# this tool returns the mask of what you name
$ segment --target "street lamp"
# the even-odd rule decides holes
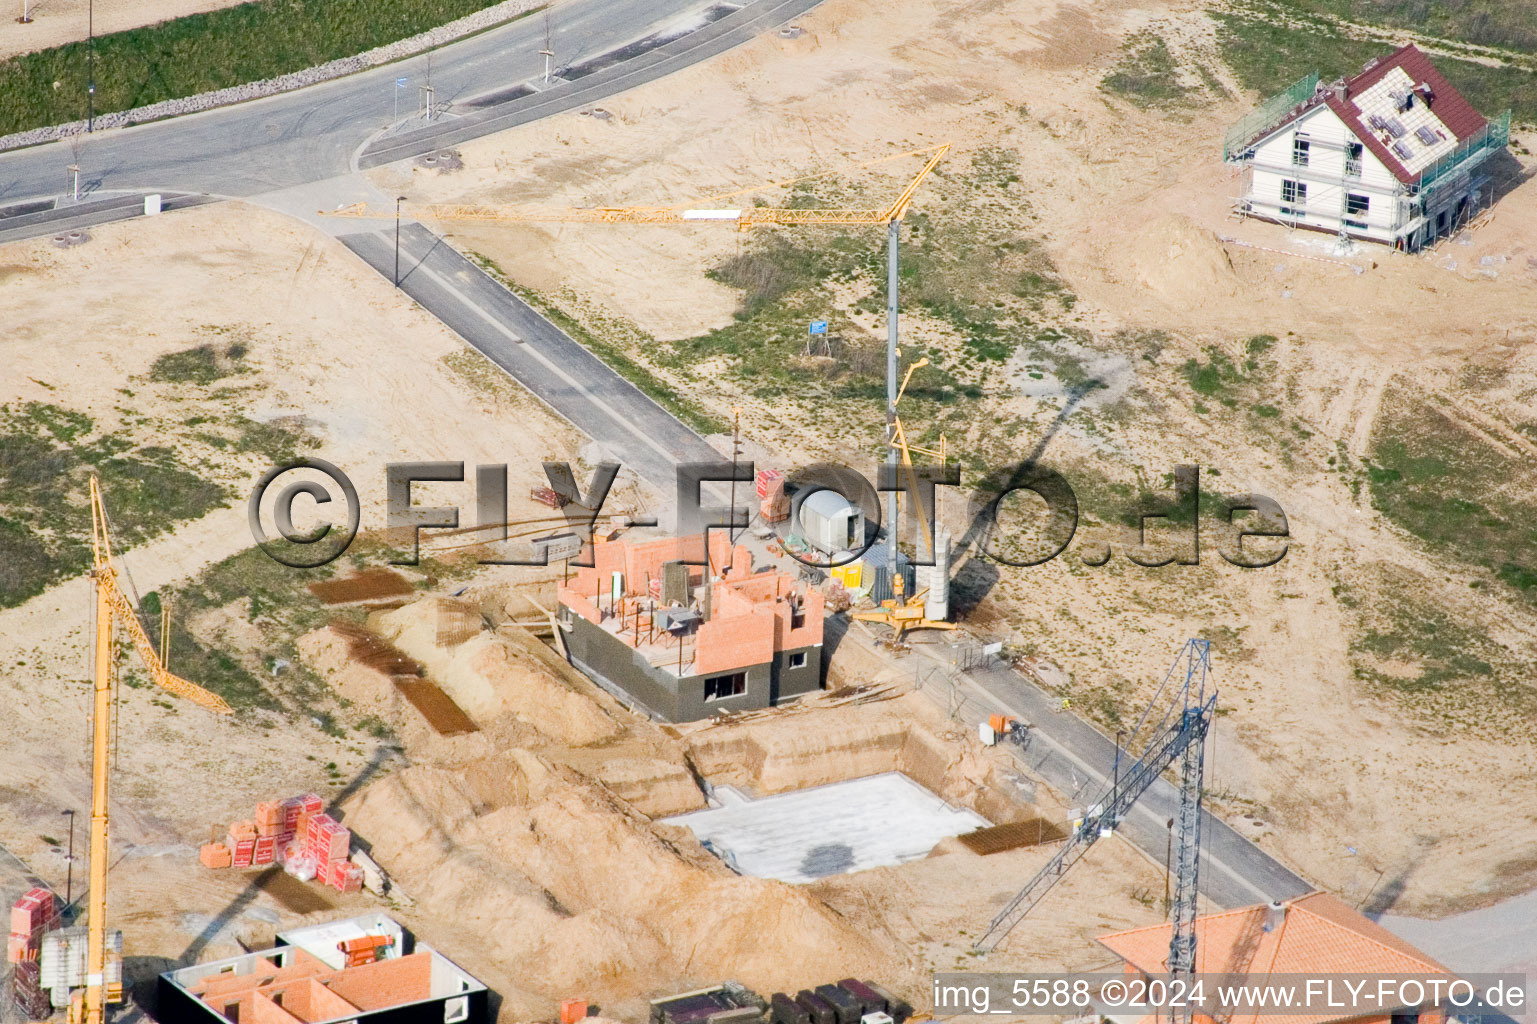
[[[399,264],[400,252],[400,228],[401,204],[407,197],[400,196],[396,198],[395,219],[395,242],[394,275],[393,279],[394,285],[398,290],[400,284]]]
[[[61,812],[61,814],[69,817],[69,830],[68,851],[66,857],[67,870],[66,883],[66,912],[72,904],[72,875],[74,858],[73,849],[75,814],[74,809],[68,809]]]

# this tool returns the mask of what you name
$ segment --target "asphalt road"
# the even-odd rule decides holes
[[[403,291],[524,386],[606,449],[624,466],[668,496],[673,493],[676,463],[683,461],[716,461],[722,457],[686,426],[425,227],[409,223],[401,232],[400,286]],[[388,279],[395,273],[394,234],[380,231],[343,235],[339,240]]]
[[[991,713],[1009,713],[1030,724],[1029,738],[1024,749],[1008,747],[1033,774],[1046,780],[1067,799],[1086,807],[1108,787],[1115,765],[1116,743],[1081,718],[1059,711],[1060,698],[1051,696],[1010,667],[995,666],[968,673],[955,673],[960,685],[970,691],[973,699],[962,705],[961,713],[973,728]],[[1200,891],[1223,908],[1295,897],[1315,888],[1203,808]],[[1179,798],[1177,786],[1160,776],[1136,803],[1118,828],[1120,834],[1159,863],[1164,860],[1169,834],[1167,823],[1175,816]]]
[[[59,193],[68,186],[67,166],[80,164],[84,189],[180,192],[245,197],[348,174],[367,144],[392,124],[397,99],[403,114],[416,111],[418,87],[428,81],[429,56],[422,55],[294,92],[178,118],[0,154],[0,206]],[[430,73],[436,104],[452,108],[445,116],[420,130],[395,133],[368,153],[368,165],[408,157],[582,105],[654,79],[736,45],[814,6],[817,0],[758,0],[710,22],[710,0],[565,0],[549,10],[556,63],[579,71],[643,38],[682,34],[656,49],[540,92],[456,115],[453,105],[540,78],[543,68],[544,16],[537,13],[431,52]]]

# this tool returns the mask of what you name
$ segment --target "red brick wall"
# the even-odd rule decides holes
[[[746,614],[723,617],[717,615],[698,629],[697,652],[693,668],[696,675],[708,675],[737,670],[770,661],[773,657],[776,621],[772,606],[757,606]]]
[[[431,956],[425,952],[351,968],[335,976],[328,984],[332,991],[365,1012],[429,998],[431,994]]]

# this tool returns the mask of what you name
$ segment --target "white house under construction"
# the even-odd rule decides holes
[[[1357,76],[1324,85],[1316,72],[1262,105],[1226,133],[1224,159],[1244,169],[1238,212],[1296,226],[1383,242],[1411,252],[1460,227],[1493,200],[1488,176],[1479,169],[1509,142],[1510,112],[1491,122],[1479,114],[1413,45],[1404,46],[1387,58],[1371,60]]]

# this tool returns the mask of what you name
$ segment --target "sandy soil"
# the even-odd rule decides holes
[[[1537,420],[1536,188],[1514,158],[1495,167],[1506,193],[1487,227],[1418,258],[1369,247],[1336,257],[1329,238],[1231,218],[1236,177],[1215,158],[1223,130],[1254,98],[1212,99],[1172,115],[1140,111],[1098,88],[1131,33],[1157,31],[1185,64],[1215,63],[1212,22],[1199,7],[1139,0],[1106,4],[909,2],[897,18],[878,0],[832,0],[803,19],[800,39],[764,38],[710,63],[603,102],[612,118],[566,114],[462,147],[465,169],[455,174],[377,172],[423,200],[588,205],[674,205],[768,181],[827,170],[868,197],[893,196],[916,162],[858,171],[859,162],[950,139],[957,174],[978,154],[1001,148],[1017,161],[1019,182],[996,210],[1040,238],[1078,302],[1057,321],[1092,336],[1081,359],[1111,384],[1056,426],[1065,388],[1030,384],[1019,359],[1006,365],[1001,398],[978,415],[1023,422],[1027,444],[1048,436],[1053,463],[1152,485],[1178,462],[1220,468],[1220,488],[1274,495],[1291,517],[1292,551],[1277,568],[1247,573],[1223,565],[1141,571],[1120,560],[1098,571],[1066,558],[1032,571],[1002,569],[971,625],[1051,657],[1070,671],[1076,702],[1132,710],[1188,634],[1212,634],[1224,699],[1212,776],[1219,806],[1282,859],[1352,900],[1434,913],[1531,887],[1537,839],[1522,823],[1537,814],[1537,789],[1489,780],[1531,780],[1533,724],[1502,697],[1470,687],[1445,696],[1453,710],[1421,714],[1358,676],[1362,668],[1413,675],[1415,665],[1372,664],[1359,647],[1370,611],[1400,597],[1446,613],[1489,643],[1517,688],[1537,647],[1537,616],[1386,522],[1372,507],[1363,467],[1388,394],[1430,395],[1476,452],[1534,453],[1517,425]],[[650,343],[698,335],[729,323],[740,294],[703,273],[757,242],[727,229],[520,224],[446,225],[455,239],[645,357]],[[878,435],[878,410],[853,433],[791,398],[759,399],[750,383],[714,366],[657,370],[720,416],[741,404],[750,435],[789,460],[848,456]],[[1283,409],[1294,425],[1267,431],[1244,412],[1195,412],[1181,366],[1215,348],[1241,360],[1241,339],[1263,332],[1278,338],[1261,400]],[[926,182],[913,209],[939,216],[959,203],[954,176]],[[852,308],[864,280],[837,311],[873,340],[884,336],[879,312]],[[955,329],[911,310],[904,329],[942,343]],[[774,205],[786,192],[765,188],[754,195]],[[1473,369],[1497,383],[1470,387]]]
[[[462,706],[475,705],[480,734],[438,738],[416,727],[410,707],[387,710],[414,763],[349,798],[343,819],[372,843],[372,852],[410,896],[428,933],[451,935],[467,959],[503,997],[503,1019],[537,1018],[574,991],[629,1020],[645,1012],[640,996],[682,990],[730,976],[765,994],[854,974],[879,978],[922,1000],[928,971],[967,965],[1043,964],[1083,966],[1103,958],[1092,937],[1120,926],[1155,920],[1160,871],[1120,841],[1106,842],[1010,945],[978,962],[965,940],[1051,851],[1029,848],[983,858],[945,842],[928,859],[798,886],[736,875],[703,849],[688,830],[647,820],[704,805],[694,777],[767,795],[896,769],[995,822],[1063,814],[1063,807],[1023,805],[1000,774],[1013,764],[944,719],[927,698],[893,687],[873,689],[867,703],[841,704],[833,694],[733,721],[661,727],[633,717],[559,660],[536,669],[538,641],[509,625],[456,642],[440,643],[442,617],[468,602],[494,614],[505,594],[478,586],[454,602],[428,598],[371,618],[370,625],[416,661]],[[357,697],[388,689],[388,678],[319,642],[305,645],[325,678]],[[1092,898],[1092,914],[1068,910]],[[527,669],[509,677],[507,663]]]
[[[241,498],[168,536],[121,554],[139,593],[186,580],[207,566],[251,546],[243,498],[264,467],[260,458],[211,448],[181,423],[189,417],[242,414],[261,421],[297,413],[321,442],[315,453],[343,467],[358,483],[365,528],[382,526],[383,461],[411,457],[507,462],[514,495],[538,479],[542,446],[567,456],[583,439],[513,384],[477,374],[477,356],[338,245],[265,211],[229,204],[98,229],[86,245],[57,251],[47,239],[1,247],[0,317],[8,326],[0,348],[0,406],[49,401],[92,416],[99,428],[135,442],[172,444],[190,469],[225,483]],[[196,871],[196,844],[207,841],[211,825],[249,816],[254,801],[311,789],[332,795],[388,753],[366,732],[329,736],[303,715],[287,719],[263,712],[218,721],[179,701],[161,707],[150,692],[124,688],[114,782],[114,913],[134,922],[130,955],[180,957],[200,928],[188,933],[179,913],[216,915],[250,880],[239,874],[166,885],[167,877]],[[0,612],[0,651],[8,726],[0,737],[6,779],[0,791],[0,841],[49,881],[62,887],[65,866],[48,841],[64,836],[60,808],[89,808],[87,707],[90,588],[84,578],[64,582],[22,606]],[[206,388],[148,381],[148,367],[161,354],[233,339],[246,343],[245,372]],[[234,651],[253,627],[245,614],[197,624],[204,639],[227,638]],[[130,883],[150,864],[166,864],[160,887]],[[471,507],[474,497],[445,489],[441,497]],[[166,892],[175,892],[175,914],[159,914]]]
[[[95,34],[104,35],[189,15],[236,5],[243,0],[14,0],[6,10],[0,25],[0,59],[27,52],[43,49],[87,38],[88,5]],[[26,23],[19,22],[24,4],[31,21]]]

